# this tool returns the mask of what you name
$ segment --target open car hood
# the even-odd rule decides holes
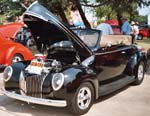
[[[32,33],[36,43],[38,50],[41,51],[43,47],[46,48],[46,47],[51,45],[54,43],[61,41],[66,41],[70,40],[74,47],[82,57],[86,58],[92,55],[93,53],[74,32],[61,21],[53,14],[49,11],[43,6],[38,3],[39,2],[34,2],[26,11],[24,14],[24,18],[23,19],[25,23],[28,26]]]

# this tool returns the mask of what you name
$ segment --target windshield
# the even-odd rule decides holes
[[[97,30],[85,29],[73,29],[73,30],[79,37],[89,48],[93,49],[97,47],[98,47],[99,43],[100,34]]]

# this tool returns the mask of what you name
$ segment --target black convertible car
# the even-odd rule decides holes
[[[100,31],[92,29],[71,29],[67,27],[67,26],[44,7],[37,2],[34,2],[27,10],[24,14],[24,22],[27,24],[31,31],[35,40],[38,50],[45,53],[47,57],[42,57],[40,56],[30,61],[23,61],[15,63],[5,69],[3,74],[4,82],[4,86],[2,90],[5,95],[12,98],[31,103],[60,107],[64,107],[68,106],[74,114],[79,115],[85,114],[90,108],[95,100],[102,96],[109,94],[129,84],[140,84],[143,80],[144,74],[148,67],[147,53],[140,49],[136,46],[131,44],[128,37],[124,36],[119,36],[117,40],[117,35],[111,36],[102,37]]]

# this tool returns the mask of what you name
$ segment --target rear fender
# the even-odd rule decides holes
[[[131,56],[127,64],[126,68],[124,72],[124,74],[126,74],[130,76],[133,76],[135,73],[135,68],[140,61],[143,61],[145,65],[146,64],[147,64],[146,56],[144,52],[140,51],[137,51],[139,52],[133,53],[135,54]]]
[[[15,45],[17,46],[12,46],[8,49],[7,54],[5,59],[5,63],[8,65],[12,64],[11,63],[11,61],[14,55],[18,54],[22,56],[24,59],[25,60],[31,60],[33,57],[32,53],[26,48],[24,46],[20,45]]]

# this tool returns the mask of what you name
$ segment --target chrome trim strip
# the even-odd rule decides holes
[[[25,13],[26,15],[30,15],[34,17],[36,17],[47,22],[49,21],[43,17],[42,16],[30,11],[26,11]]]
[[[48,99],[36,98],[28,96],[21,95],[14,92],[11,92],[7,91],[3,88],[2,90],[1,88],[2,93],[11,98],[12,98],[22,101],[30,103],[33,103],[42,105],[51,106],[62,107],[66,107],[67,105],[67,104],[66,100],[56,100]]]
[[[39,2],[37,1],[33,2],[27,9],[28,10],[35,4]]]
[[[127,48],[120,49],[118,50],[114,50],[106,52],[105,51],[101,53],[95,53],[95,55],[100,55],[112,53],[117,52],[123,51],[124,49],[124,51],[128,49],[129,49],[129,47]]]

